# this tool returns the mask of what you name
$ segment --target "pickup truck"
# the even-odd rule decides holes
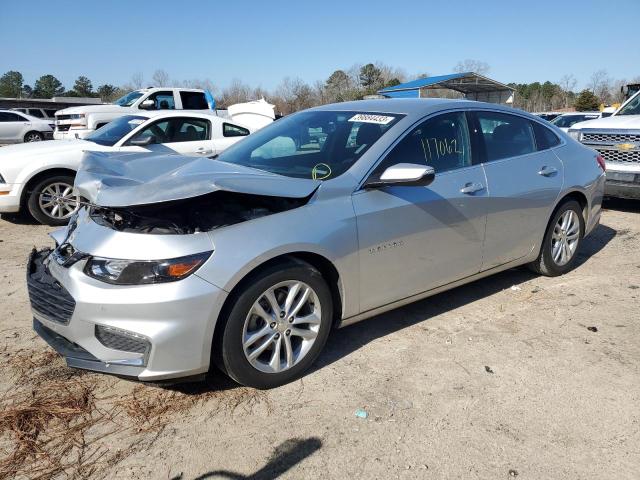
[[[142,110],[148,111],[161,110],[211,110],[213,106],[208,99],[212,99],[211,95],[204,90],[183,88],[150,88],[132,91],[111,104],[89,105],[66,108],[55,113],[56,123],[54,134],[54,140],[85,138],[97,129],[115,119],[125,115],[138,113]]]
[[[568,132],[573,138],[594,149],[602,156],[606,164],[606,174],[605,195],[614,197],[636,199],[640,199],[640,90],[624,103],[620,107],[614,114],[608,117],[578,123],[571,126]]]

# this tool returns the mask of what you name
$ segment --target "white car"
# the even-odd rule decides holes
[[[130,114],[119,118],[96,131],[85,139],[42,142],[36,145],[19,145],[0,148],[0,213],[18,212],[25,207],[35,219],[41,223],[51,225],[64,225],[77,208],[79,198],[73,192],[75,174],[86,151],[99,152],[177,153],[184,155],[213,157],[254,130],[227,118],[217,117],[213,112],[205,113],[182,111],[161,111]]]
[[[575,112],[565,113],[558,116],[551,121],[552,125],[553,124],[565,132],[568,132],[569,128],[578,123],[598,119],[602,117],[602,113],[598,111],[592,112]]]
[[[213,100],[209,93],[200,89],[178,88],[149,88],[132,91],[117,100],[112,104],[86,105],[65,108],[56,112],[56,129],[54,135],[54,139],[84,138],[100,127],[117,118],[129,114],[136,114],[142,111],[175,110],[189,110],[212,111],[209,102]]]
[[[26,114],[45,120],[50,120],[55,121],[55,114],[58,109],[36,108],[13,108],[10,110],[20,112]],[[54,123],[53,121],[48,123]]]
[[[31,142],[35,142],[52,138],[54,125],[52,121],[43,120],[23,113],[9,110],[0,110],[0,144]]]
[[[613,115],[608,117],[574,124],[569,131],[569,135],[585,145],[594,149],[603,157],[606,164],[606,174],[605,195],[615,197],[640,200],[640,91],[625,102]]]

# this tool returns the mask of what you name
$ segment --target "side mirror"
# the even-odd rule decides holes
[[[141,147],[150,145],[151,144],[156,144],[157,140],[155,136],[153,135],[148,135],[150,136],[146,136],[135,138],[129,141],[128,144],[132,146],[141,146]]]
[[[139,109],[146,110],[151,110],[155,109],[155,103],[152,99],[148,99],[143,101],[139,104]]]
[[[366,188],[379,188],[385,186],[428,186],[435,180],[435,172],[432,166],[404,163],[391,166],[384,171],[378,180],[367,181],[364,186]]]

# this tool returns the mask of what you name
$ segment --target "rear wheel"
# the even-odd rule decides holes
[[[24,140],[25,143],[37,142],[42,141],[44,140],[44,136],[42,133],[35,131],[30,131],[25,135]]]
[[[557,209],[547,228],[539,256],[530,266],[535,272],[548,276],[556,276],[564,274],[574,267],[577,257],[577,253],[584,235],[585,226],[581,206],[574,200],[568,200]]]
[[[80,197],[73,194],[73,189],[74,177],[66,175],[56,175],[42,180],[35,185],[28,194],[27,206],[30,213],[39,223],[54,226],[58,226],[65,225],[73,214],[78,210]]]
[[[271,388],[285,384],[297,378],[309,368],[324,347],[331,328],[333,307],[330,290],[319,272],[309,264],[294,262],[284,265],[280,264],[260,272],[237,297],[230,311],[217,351],[219,366],[232,378],[240,384],[257,388]]]

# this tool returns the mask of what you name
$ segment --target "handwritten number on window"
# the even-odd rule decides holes
[[[423,138],[422,140],[423,146],[428,155],[429,163],[435,159],[439,159],[444,156],[454,154],[463,155],[463,151],[458,144],[457,139],[453,138],[448,139],[434,138]]]

